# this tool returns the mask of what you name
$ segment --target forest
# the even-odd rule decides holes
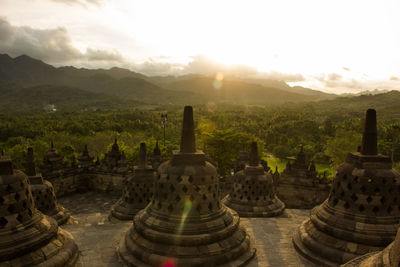
[[[271,168],[277,166],[281,172],[287,159],[291,159],[297,154],[302,144],[308,159],[315,162],[320,173],[327,172],[328,176],[332,176],[336,167],[344,161],[347,153],[356,150],[361,143],[362,131],[366,108],[373,108],[377,109],[378,131],[378,144],[380,153],[390,156],[395,162],[394,166],[398,169],[400,158],[400,108],[397,104],[400,99],[400,93],[392,91],[384,94],[353,97],[345,97],[315,102],[299,103],[288,103],[271,107],[260,105],[238,105],[208,102],[207,104],[194,106],[196,129],[196,140],[198,149],[205,150],[211,159],[218,163],[220,175],[226,175],[242,149],[249,148],[250,141],[258,141],[260,155],[267,160]],[[102,159],[116,138],[120,147],[125,153],[131,164],[136,164],[138,157],[139,142],[146,142],[149,155],[158,139],[163,154],[167,157],[179,147],[183,105],[145,105],[132,108],[111,109],[107,108],[93,110],[77,109],[62,109],[50,112],[38,111],[8,111],[0,114],[0,145],[6,154],[11,156],[16,167],[24,169],[24,159],[27,148],[31,145],[35,152],[37,165],[39,166],[52,141],[59,153],[63,155],[69,164],[76,160],[86,144],[92,157]],[[164,129],[160,119],[167,114],[164,142]]]

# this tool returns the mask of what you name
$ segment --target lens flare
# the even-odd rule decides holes
[[[188,199],[186,199],[183,210],[181,222],[177,232],[177,234],[181,234],[182,231],[185,223],[185,221],[191,209],[192,205],[192,201]]]
[[[223,73],[219,72],[218,72],[216,76],[215,80],[220,81],[221,81],[225,78],[224,77]]]
[[[214,82],[213,80],[213,85],[215,89],[220,89],[223,85],[223,81],[224,77],[223,73],[219,72],[216,75]]]
[[[162,266],[160,267],[174,267],[176,266],[175,261],[174,259],[168,259],[160,265]]]

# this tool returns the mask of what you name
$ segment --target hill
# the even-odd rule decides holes
[[[214,78],[208,77],[195,77],[169,83],[164,85],[164,88],[171,90],[185,92],[193,92],[208,98],[208,101],[221,102],[237,104],[254,104],[258,105],[269,104],[279,104],[287,102],[291,102],[314,101],[318,99],[312,95],[301,94],[271,87],[265,87],[258,84],[239,81],[224,80],[219,85],[215,83]]]
[[[94,110],[98,109],[125,108],[135,106],[142,103],[131,101],[127,101],[118,97],[94,93],[75,88],[60,86],[42,85],[25,88],[20,88],[0,94],[0,111],[5,111],[9,110],[16,111],[47,111],[49,112],[60,109],[67,110],[82,110],[87,109]]]
[[[4,54],[0,54],[0,93],[5,97],[11,97],[13,91],[23,88],[35,88],[46,84],[46,90],[40,93],[58,94],[65,91],[69,96],[74,90],[64,91],[59,88],[72,88],[103,95],[113,96],[115,101],[119,98],[132,103],[161,104],[201,104],[210,102],[221,103],[267,105],[274,105],[287,102],[297,102],[313,101],[332,98],[332,95],[305,88],[290,87],[282,81],[262,80],[254,80],[250,81],[238,80],[234,78],[224,80],[220,87],[215,87],[214,77],[207,77],[195,74],[181,76],[151,77],[125,69],[115,67],[110,69],[89,69],[70,67],[55,67],[25,55],[14,58]],[[57,91],[51,93],[51,88]],[[271,86],[263,86],[267,83]],[[35,102],[29,106],[35,106]],[[10,99],[11,103],[15,99]]]

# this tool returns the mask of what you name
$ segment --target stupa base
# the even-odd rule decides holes
[[[23,255],[0,263],[1,266],[10,266],[17,267],[38,265],[49,266],[75,266],[79,256],[78,248],[73,238],[69,233],[65,231],[58,227],[57,235],[46,245],[29,253]]]
[[[53,218],[57,221],[58,225],[60,225],[64,224],[69,220],[70,216],[69,212],[63,207],[59,205],[57,207],[57,213],[50,215]]]
[[[122,238],[117,251],[121,262],[125,266],[135,267],[162,266],[165,264],[170,263],[177,267],[184,266],[224,266],[229,267],[240,266],[244,266],[253,259],[257,250],[253,247],[248,234],[246,238],[239,247],[232,250],[226,251],[222,254],[215,254],[215,248],[221,248],[226,241],[222,241],[205,246],[173,246],[165,245],[164,253],[172,252],[175,254],[186,250],[194,253],[191,255],[185,255],[185,257],[171,257],[167,255],[154,254],[158,253],[149,249],[150,246],[155,249],[161,247],[161,244],[149,243],[147,244],[148,248],[140,247],[132,240],[129,234],[132,230],[130,230],[126,236]],[[246,252],[242,254],[243,246],[247,247]]]
[[[223,203],[230,208],[234,210],[238,213],[240,217],[273,217],[282,214],[285,208],[285,204],[281,201],[279,199],[275,199],[272,204],[266,205],[260,205],[254,206],[247,202],[243,202],[243,203],[230,200],[229,195],[223,199]]]
[[[338,266],[364,254],[383,249],[383,247],[377,247],[360,244],[335,238],[320,231],[313,225],[310,218],[302,223],[297,232],[294,234],[293,239],[294,246],[301,255],[313,262],[319,265],[328,266]]]
[[[133,219],[137,213],[145,207],[140,208],[136,207],[133,208],[128,205],[127,206],[129,207],[125,207],[121,205],[117,202],[111,209],[110,213],[109,218],[113,217],[119,220],[133,220]]]

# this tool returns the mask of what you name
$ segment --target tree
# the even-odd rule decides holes
[[[337,129],[335,136],[328,139],[325,149],[325,154],[330,157],[332,163],[336,166],[345,161],[347,153],[357,151],[357,147],[361,144],[361,134],[354,131],[341,129]]]

